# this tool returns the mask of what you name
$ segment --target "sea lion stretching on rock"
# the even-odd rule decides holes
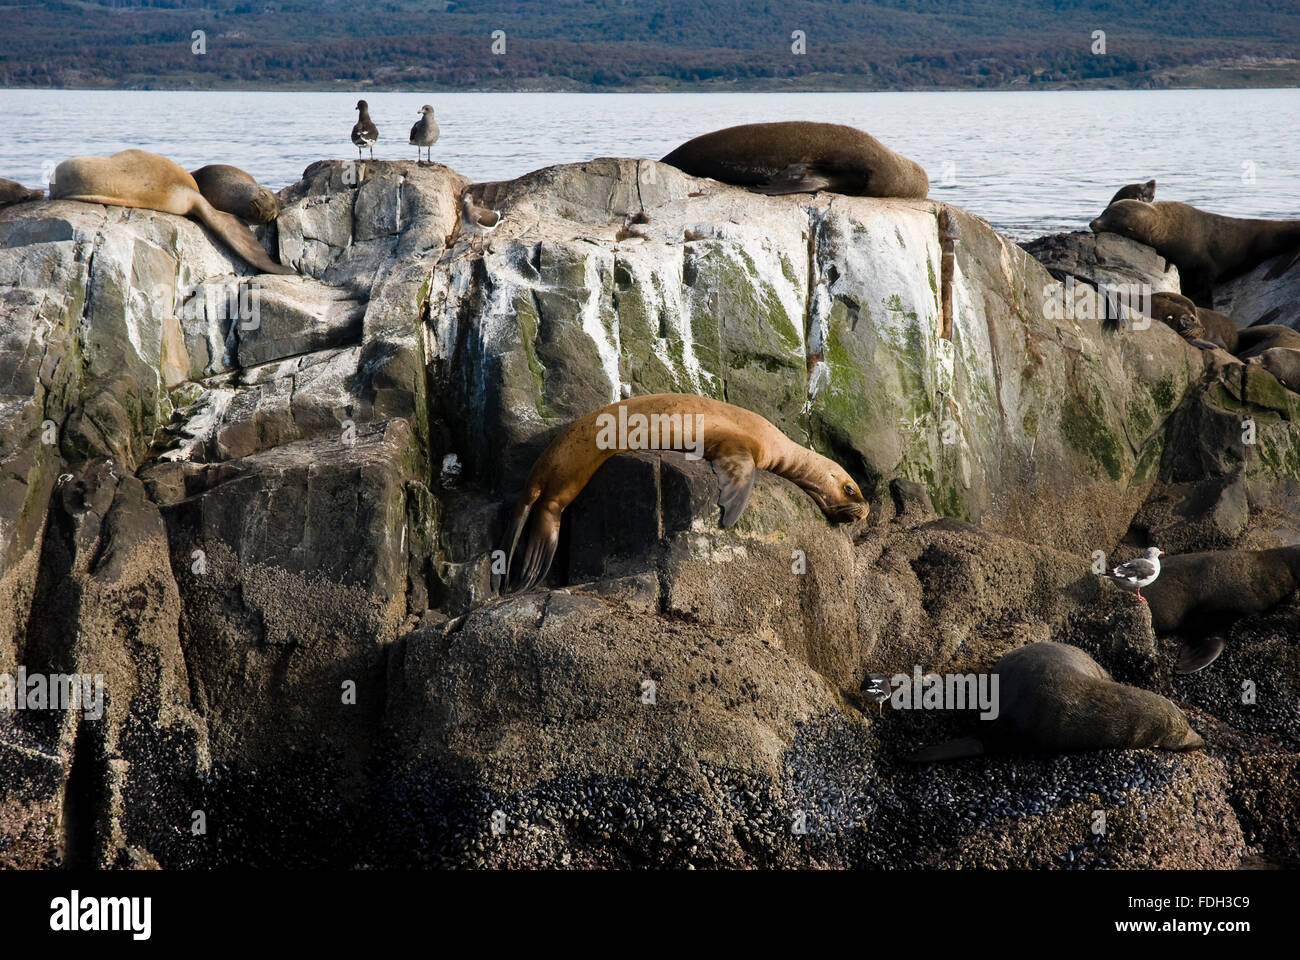
[[[1203,739],[1191,729],[1183,712],[1171,700],[1150,691],[1117,682],[1083,650],[1057,642],[1035,642],[1007,653],[991,669],[998,677],[997,718],[981,722],[981,736],[956,740],[923,749],[910,758],[918,763],[980,755],[992,749],[1018,749],[1052,755],[1070,752],[1109,749],[1157,748],[1182,752],[1203,747]]]
[[[1300,586],[1300,547],[1291,546],[1262,550],[1225,550],[1183,554],[1169,558],[1163,566],[1161,578],[1147,590],[1153,628],[1158,632],[1189,631],[1203,634],[1217,623],[1267,611],[1293,594]],[[1222,640],[1193,639],[1180,657],[1177,673],[1189,673],[1202,668],[1214,659],[1222,648]]]
[[[1268,259],[1300,246],[1300,221],[1233,218],[1206,212],[1186,204],[1170,201],[1146,202],[1126,199],[1111,204],[1089,227],[1095,232],[1114,232],[1152,247],[1161,255],[1178,267],[1185,294],[1199,305],[1212,306],[1211,294],[1215,284],[1232,278]]]
[[[838,124],[796,121],[740,125],[705,134],[686,142],[661,160],[692,176],[712,178],[727,183],[749,187],[762,194],[776,195],[827,190],[849,195],[877,197],[925,198],[929,185],[925,171],[913,161],[893,151],[862,130]]]
[[[1294,392],[1300,392],[1300,349],[1281,347],[1272,347],[1255,354],[1249,358],[1247,362],[1261,367],[1277,379],[1283,386]]]
[[[0,206],[1,206],[41,199],[44,197],[44,191],[30,189],[15,181],[0,178]]]
[[[1142,183],[1136,183],[1123,186],[1116,192],[1107,205],[1108,206],[1120,200],[1127,199],[1138,200],[1144,202],[1150,202],[1154,200],[1156,185],[1156,180],[1152,179]]]
[[[56,169],[51,188],[51,198],[155,210],[196,219],[219,237],[225,245],[250,265],[265,273],[290,274],[296,272],[271,260],[244,223],[230,214],[217,210],[203,197],[193,177],[177,164],[162,156],[138,150],[126,150],[108,157],[79,157],[64,161]]]
[[[191,173],[203,197],[216,209],[241,218],[252,223],[267,223],[275,219],[279,212],[279,200],[273,192],[257,183],[251,175],[233,166],[221,164],[212,164],[199,168]]]
[[[710,460],[719,482],[719,505],[723,511],[721,525],[728,528],[739,519],[749,499],[756,469],[767,470],[791,480],[807,492],[827,517],[836,522],[852,522],[866,516],[869,509],[856,483],[837,463],[792,441],[766,419],[746,409],[701,396],[678,394],[655,394],[616,402],[578,419],[555,438],[536,461],[513,510],[503,585],[508,584],[513,556],[523,531],[528,527],[519,589],[529,589],[545,576],[555,555],[562,511],[574,500],[605,460],[619,452],[642,449],[672,449]]]

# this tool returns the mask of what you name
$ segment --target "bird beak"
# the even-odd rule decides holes
[[[1159,552],[1159,556],[1163,557],[1164,555],[1165,557],[1165,552],[1162,550]]]

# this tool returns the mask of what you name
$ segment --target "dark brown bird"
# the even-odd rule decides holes
[[[380,133],[368,114],[368,103],[364,100],[360,100],[355,107],[359,114],[358,119],[351,132],[351,140],[358,149],[358,158],[361,159],[362,148],[368,148],[370,152],[370,158],[373,159],[373,145],[377,140]]]
[[[409,143],[417,146],[417,160],[420,160],[419,148],[429,148],[429,162],[431,162],[431,146],[438,140],[440,131],[439,127],[434,118],[434,107],[426,104],[420,110],[421,118],[411,128]]]

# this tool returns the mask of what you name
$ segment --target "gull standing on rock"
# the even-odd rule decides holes
[[[1133,559],[1113,569],[1112,576],[1119,585],[1135,590],[1138,600],[1147,604],[1147,599],[1141,596],[1140,589],[1152,583],[1159,577],[1161,568],[1159,558],[1165,553],[1157,547],[1150,547],[1145,552],[1144,557]]]
[[[370,159],[374,160],[373,153],[373,146],[379,135],[377,128],[371,119],[368,112],[368,103],[364,100],[359,100],[355,108],[359,114],[358,119],[351,132],[351,140],[358,149],[358,159],[361,160],[361,152],[363,148],[370,148]]]
[[[411,128],[409,143],[417,146],[417,162],[421,162],[419,155],[420,148],[430,148],[438,140],[440,131],[434,117],[434,107],[426,104],[420,110],[421,118]],[[429,154],[429,162],[431,162],[431,148]]]

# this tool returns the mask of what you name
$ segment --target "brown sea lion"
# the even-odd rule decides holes
[[[1117,682],[1083,650],[1056,642],[1034,642],[1005,654],[990,671],[998,677],[996,718],[981,722],[981,735],[942,743],[919,751],[910,758],[917,763],[956,759],[998,750],[1022,750],[1049,755],[1105,749],[1156,748],[1182,752],[1203,747],[1203,739],[1191,729],[1183,712],[1171,700],[1150,691]]]
[[[1153,247],[1161,256],[1178,267],[1184,293],[1199,306],[1212,306],[1211,297],[1214,285],[1232,278],[1270,258],[1300,246],[1300,221],[1233,218],[1206,212],[1186,204],[1170,201],[1145,202],[1126,199],[1111,204],[1089,227],[1095,232],[1113,232]]]
[[[1239,331],[1236,354],[1239,359],[1247,360],[1256,357],[1269,350],[1279,348],[1300,349],[1300,333],[1292,328],[1279,325],[1259,325],[1245,328]]]
[[[1178,673],[1190,673],[1200,669],[1216,658],[1224,644],[1211,634],[1217,625],[1248,615],[1265,612],[1292,595],[1300,586],[1300,547],[1291,546],[1262,550],[1219,550],[1173,556],[1164,561],[1161,578],[1147,588],[1153,628],[1160,633],[1180,631],[1194,634],[1179,660]]]
[[[838,124],[795,121],[739,125],[705,134],[684,143],[661,160],[694,177],[705,177],[753,189],[762,194],[776,195],[827,190],[844,194],[875,197],[925,198],[929,187],[927,175],[917,163],[889,149],[864,131]]]
[[[1281,347],[1271,347],[1253,355],[1246,362],[1258,365],[1272,375],[1284,386],[1294,392],[1300,392],[1300,349]]]
[[[28,188],[15,181],[0,178],[0,206],[1,206],[41,199],[45,196],[43,191]]]
[[[1132,199],[1144,202],[1150,202],[1154,200],[1156,188],[1156,180],[1152,179],[1142,183],[1129,184],[1120,188],[1109,201],[1108,206],[1120,200],[1127,199]]]
[[[1169,326],[1189,341],[1204,340],[1231,352],[1236,351],[1239,331],[1235,323],[1224,314],[1205,308],[1198,307],[1187,297],[1172,292],[1158,292],[1151,295],[1151,317]]]
[[[245,224],[230,214],[217,210],[203,197],[193,177],[177,164],[162,156],[138,150],[126,150],[107,157],[79,157],[64,161],[56,168],[51,187],[51,198],[155,210],[196,219],[218,236],[227,247],[254,268],[266,273],[291,274],[296,271],[272,261]]]
[[[558,544],[561,514],[606,460],[619,452],[641,449],[672,449],[710,460],[718,480],[722,527],[729,527],[739,519],[750,497],[756,468],[788,478],[808,493],[827,517],[836,522],[852,522],[866,516],[869,508],[854,480],[835,462],[794,442],[763,417],[748,410],[706,397],[682,394],[653,394],[612,403],[575,421],[550,443],[535,463],[513,510],[503,585],[508,583],[514,553],[526,526],[527,532],[519,589],[529,589],[547,575]]]
[[[280,211],[278,197],[270,190],[258,184],[252,176],[233,166],[221,164],[210,164],[191,172],[202,195],[215,209],[234,215],[252,223],[267,223],[275,219]]]

